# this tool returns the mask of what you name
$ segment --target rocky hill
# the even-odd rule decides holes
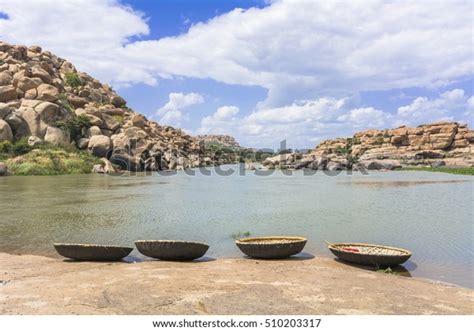
[[[198,135],[196,138],[206,146],[218,146],[228,148],[240,149],[242,148],[239,144],[235,139],[234,137],[227,135]]]
[[[12,45],[0,41],[0,142],[17,142],[27,140],[29,146],[66,146],[88,151],[95,156],[102,158],[103,169],[113,170],[108,161],[125,170],[137,171],[148,170],[179,169],[219,163],[224,161],[217,160],[199,144],[200,140],[184,133],[182,130],[160,125],[135,112],[126,106],[126,101],[109,86],[100,82],[87,74],[77,71],[73,64],[37,46],[28,47]],[[230,137],[223,140],[235,145],[235,141]],[[22,162],[20,157],[15,163]]]
[[[336,170],[349,168],[386,169],[391,169],[403,167],[424,166],[439,167],[443,166],[452,167],[474,167],[474,131],[470,130],[467,125],[454,122],[439,122],[431,124],[421,125],[415,128],[411,128],[404,126],[395,129],[375,130],[368,130],[357,133],[348,138],[340,138],[324,141],[317,145],[315,149],[308,154],[299,154],[295,153],[280,155],[268,159],[262,163],[271,167],[276,165],[299,169],[303,168]]]

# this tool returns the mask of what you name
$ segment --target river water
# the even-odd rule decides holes
[[[0,252],[57,256],[52,246],[52,242],[77,242],[128,245],[139,239],[179,239],[207,242],[211,247],[206,255],[213,258],[242,256],[231,237],[237,233],[249,231],[253,235],[295,235],[307,237],[306,256],[332,256],[323,241],[338,242],[369,242],[405,248],[413,252],[413,257],[404,265],[405,275],[435,279],[474,288],[474,222],[474,177],[427,172],[372,172],[368,175],[343,173],[331,176],[322,172],[307,177],[301,172],[293,172],[292,176],[277,171],[268,176],[257,176],[251,172],[222,176],[213,169],[209,175],[198,172],[193,176],[183,173],[167,176],[160,174],[129,176],[90,175],[39,177],[0,177]],[[142,258],[135,249],[132,258]],[[229,169],[238,170],[235,165]]]

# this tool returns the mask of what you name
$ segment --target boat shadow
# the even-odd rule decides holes
[[[265,259],[255,258],[248,256],[243,256],[244,259],[259,261],[298,261],[314,259],[316,257],[313,255],[308,253],[302,252],[304,253],[299,253],[299,254],[284,258],[277,258]]]
[[[164,260],[156,259],[144,256],[127,256],[123,261],[123,262],[127,263],[131,263],[152,262],[166,262],[187,263],[201,263],[217,261],[214,257],[204,256],[198,259],[192,260],[181,260],[183,261],[175,260]]]
[[[399,265],[391,267],[390,268],[390,269],[394,274],[399,275],[405,277],[412,277],[412,276],[409,270],[413,271],[418,266],[414,263],[412,262],[408,262],[403,265]],[[338,258],[334,258],[334,261],[349,266],[364,270],[378,272],[384,272],[388,268],[381,267],[383,268],[378,268],[375,266],[365,265],[353,263],[345,261],[342,260]]]
[[[166,262],[189,263],[200,263],[216,261],[216,259],[211,257],[203,257],[195,260],[187,261],[180,261],[162,260],[144,257],[131,256],[127,256],[127,257],[121,260],[115,261],[85,261],[69,259],[64,259],[61,261],[68,263],[74,264],[75,263],[81,263],[88,262],[86,263],[109,264],[118,264],[122,263],[129,264],[145,262]]]

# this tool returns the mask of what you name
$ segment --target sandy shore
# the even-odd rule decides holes
[[[0,253],[0,314],[7,314],[474,314],[474,291],[447,284],[426,280],[368,271],[349,266],[328,258],[319,258],[299,260],[261,261],[246,259],[223,259],[204,262],[184,263],[153,261],[134,263],[113,263],[65,262],[60,259],[36,256],[23,256]]]

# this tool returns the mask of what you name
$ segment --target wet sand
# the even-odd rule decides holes
[[[266,261],[246,259],[224,259],[185,263],[156,261],[133,263],[112,263],[68,262],[54,258],[26,255],[21,256],[0,253],[0,314],[315,314],[474,314],[474,290],[424,279],[411,278],[365,270],[344,264],[330,258],[295,259]]]

